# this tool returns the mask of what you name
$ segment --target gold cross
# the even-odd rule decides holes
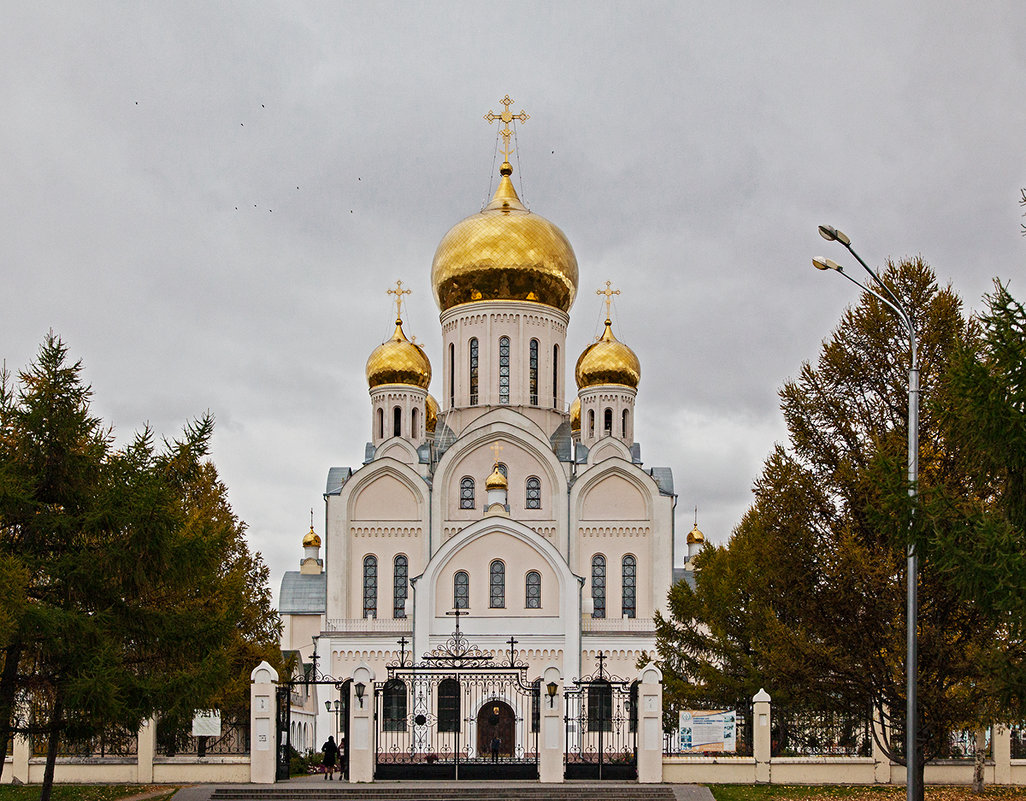
[[[402,280],[397,280],[395,289],[388,289],[387,294],[396,296],[395,301],[397,309],[397,326],[401,321],[401,312],[402,296],[405,295],[412,294],[412,291],[407,289],[402,289]]]
[[[490,123],[500,120],[504,123],[503,129],[499,131],[504,143],[502,153],[506,162],[510,155],[513,151],[510,146],[510,138],[513,134],[509,127],[510,122],[514,120],[518,120],[525,123],[530,117],[525,111],[521,110],[519,114],[513,114],[509,108],[515,101],[507,94],[500,102],[505,106],[504,111],[499,114],[495,114],[490,110],[483,118]]]
[[[597,295],[605,295],[605,300],[607,312],[606,315],[606,324],[611,323],[610,314],[611,300],[613,295],[619,295],[621,290],[611,290],[611,282],[607,280],[605,283],[606,287],[604,290],[600,289],[595,291]]]
[[[503,446],[497,442],[491,445],[490,448],[492,450],[494,458],[494,464],[498,465],[499,461],[499,457],[503,449]]]

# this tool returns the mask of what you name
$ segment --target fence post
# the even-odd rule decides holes
[[[755,768],[756,783],[771,783],[771,696],[763,689],[753,696],[753,755],[756,763]]]
[[[651,661],[641,672],[638,696],[639,708],[637,712],[638,732],[638,783],[661,783],[663,779],[663,766],[662,755],[663,749],[662,726],[662,672]]]
[[[155,747],[156,717],[143,720],[137,733],[137,782],[144,784],[153,784],[153,767]]]
[[[879,711],[874,708],[872,719],[872,729],[874,735],[872,741],[872,756],[874,760],[874,783],[889,784],[891,779],[891,763],[889,757],[878,744],[877,737],[884,742],[889,742],[889,733],[888,728]]]
[[[1011,784],[1011,732],[1009,726],[1002,724],[995,724],[992,733],[992,752],[994,763],[994,784],[1003,785]]]
[[[278,736],[276,714],[276,693],[278,674],[268,662],[263,661],[251,672],[251,728],[250,779],[251,783],[270,784],[275,782]]]
[[[29,784],[29,763],[32,749],[29,735],[23,734],[14,735],[13,752],[12,778],[24,784]]]
[[[373,727],[375,700],[374,674],[370,667],[362,663],[353,672],[350,688],[350,705],[349,782],[373,782],[375,765],[375,740]]]
[[[560,671],[556,666],[550,665],[543,672],[540,684],[540,710],[539,779],[541,783],[562,783],[564,779],[564,750],[565,746],[563,681]],[[555,685],[555,693],[550,693],[549,684]]]

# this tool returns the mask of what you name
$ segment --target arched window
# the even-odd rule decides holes
[[[598,554],[592,558],[592,582],[593,618],[606,618],[606,561],[604,555]]]
[[[479,355],[479,348],[477,338],[472,338],[469,343],[470,391],[470,405],[474,406],[478,404]]]
[[[541,577],[539,571],[530,571],[526,574],[525,587],[526,596],[525,599],[525,607],[529,609],[537,609],[541,608]]]
[[[363,562],[363,618],[375,618],[377,613],[377,558],[373,555],[367,555]]]
[[[558,396],[559,356],[559,345],[553,345],[553,372],[552,376],[553,398],[553,408],[559,409]]]
[[[452,408],[455,406],[455,374],[456,370],[455,355],[455,348],[454,344],[450,344],[449,349],[449,407]]]
[[[541,486],[539,478],[532,476],[527,479],[526,484],[526,509],[541,509]]]
[[[604,414],[604,433],[607,437],[612,435],[613,418],[612,409],[610,408],[606,408]]]
[[[595,432],[595,414],[594,410],[588,410],[588,432],[590,438],[594,438]]]
[[[463,477],[460,483],[460,509],[475,509],[475,486],[474,479],[470,477]]]
[[[438,691],[437,731],[442,732],[458,732],[460,728],[460,686],[457,680],[449,678],[439,682]]]
[[[405,605],[408,594],[408,578],[409,574],[408,563],[408,558],[404,555],[400,554],[395,557],[394,564],[393,618],[406,618]]]
[[[537,339],[531,339],[529,349],[529,375],[530,397],[530,404],[536,406],[538,405],[539,350],[539,344]]]
[[[628,436],[628,432],[629,412],[625,409],[622,413],[622,437],[626,438]]]
[[[385,684],[383,690],[382,704],[383,708],[383,731],[405,731],[407,727],[407,691],[405,683],[397,678],[391,678]]]
[[[490,588],[490,608],[505,608],[505,566],[503,562],[499,560],[493,560],[490,565],[490,580],[489,584]]]
[[[411,439],[417,439],[419,435],[418,430],[418,424],[419,410],[415,407],[411,413]]]
[[[508,405],[510,401],[510,339],[504,336],[499,338],[499,400],[500,404]]]
[[[500,462],[495,465],[496,469],[508,480],[508,469],[506,464]]]
[[[455,609],[465,609],[469,608],[469,574],[465,571],[458,571],[454,576],[454,600],[453,605]]]
[[[382,408],[377,408],[377,417],[378,439],[384,439],[385,436],[384,431],[384,414]]]
[[[401,436],[402,411],[400,406],[395,406],[393,410],[393,436],[397,437]]]
[[[622,613],[623,617],[635,618],[636,614],[636,591],[637,565],[635,557],[631,555],[625,555],[622,561]]]

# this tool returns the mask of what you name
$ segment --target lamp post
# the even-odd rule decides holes
[[[911,361],[908,377],[908,467],[909,495],[913,502],[913,515],[917,493],[919,447],[918,441],[919,419],[919,373],[916,330],[909,314],[895,294],[866,263],[852,247],[850,238],[832,226],[820,225],[817,230],[825,240],[840,242],[855,258],[868,273],[885,295],[869,287],[847,274],[839,264],[829,259],[813,258],[813,265],[820,270],[834,270],[882,302],[896,314],[907,333],[910,341]],[[917,608],[918,558],[911,538],[907,550],[907,596],[906,601],[907,635],[906,669],[907,693],[905,743],[906,759],[906,793],[908,801],[917,801],[921,794],[916,766],[918,761],[917,736],[918,723],[917,712]]]

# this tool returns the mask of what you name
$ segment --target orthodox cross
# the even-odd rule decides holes
[[[448,616],[455,616],[456,635],[458,636],[460,631],[459,626],[459,620],[460,616],[469,614],[458,607],[453,610],[445,613]]]
[[[400,667],[405,667],[405,660],[406,646],[410,641],[404,636],[397,641],[400,647]]]
[[[311,506],[310,513],[310,518],[311,530],[313,530],[314,516],[314,510]]]
[[[525,111],[521,110],[518,114],[514,114],[510,111],[510,107],[515,101],[507,94],[500,102],[505,106],[504,111],[499,114],[495,114],[490,110],[483,118],[490,123],[500,120],[504,123],[504,127],[499,132],[503,139],[503,148],[500,152],[504,155],[505,162],[509,160],[509,156],[513,151],[510,145],[510,137],[514,134],[509,127],[510,122],[514,120],[518,120],[525,123],[530,117]]]
[[[503,449],[503,446],[497,442],[491,445],[490,448],[492,450],[494,459],[494,464],[498,465],[499,461],[499,457]]]
[[[604,662],[607,658],[605,654],[600,651],[597,655],[598,667],[598,674],[600,680],[604,679]]]
[[[397,280],[395,289],[388,289],[386,293],[390,295],[395,295],[395,301],[397,309],[397,326],[401,321],[401,312],[402,296],[412,294],[412,291],[407,289],[402,289],[402,280]]]
[[[515,652],[516,654],[515,645],[519,642],[511,635],[510,639],[506,641],[510,646],[510,666],[514,666],[515,662]]]
[[[311,657],[313,667],[312,670],[312,677],[315,682],[317,679],[317,665],[319,657],[317,650],[317,643],[318,637],[313,637],[314,647]]]
[[[606,286],[604,290],[602,289],[596,290],[596,295],[605,295],[606,313],[606,322],[607,324],[611,322],[610,310],[611,308],[612,296],[620,294],[620,290],[611,290],[611,282],[607,280],[605,283]]]

